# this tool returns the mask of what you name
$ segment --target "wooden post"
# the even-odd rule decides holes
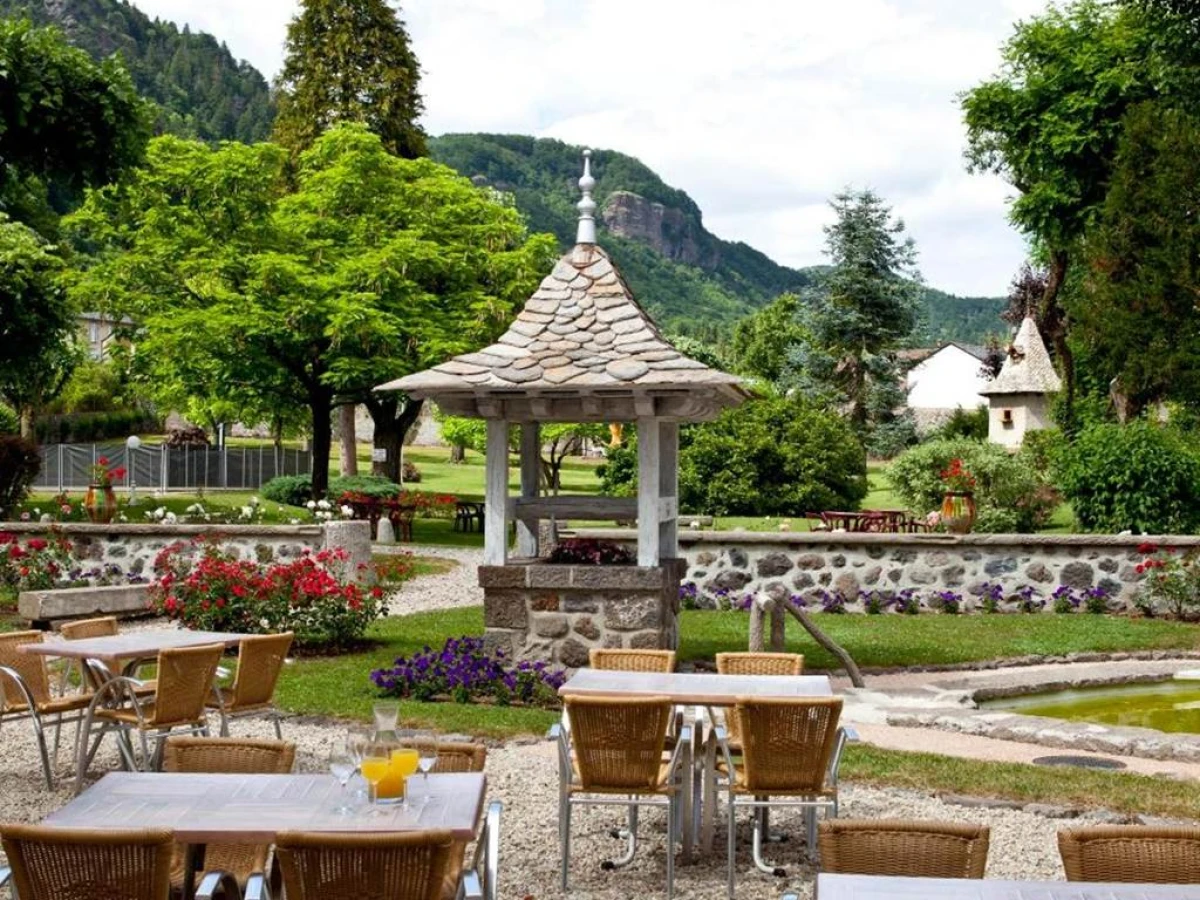
[[[488,418],[487,423],[486,446],[485,521],[484,526],[484,565],[505,565],[507,553],[508,449],[508,423],[505,419]]]
[[[660,458],[659,467],[659,488],[661,496],[659,523],[659,558],[671,559],[679,557],[678,539],[678,423],[664,421],[659,423]]]
[[[652,417],[639,417],[637,421],[638,431],[638,566],[657,567],[660,563],[660,436],[659,421]]]
[[[536,498],[538,491],[540,446],[540,425],[536,422],[523,422],[520,427],[520,497],[525,498]],[[539,551],[537,522],[530,524],[519,519],[516,524],[517,536],[517,545],[516,552],[519,557],[537,557]]]

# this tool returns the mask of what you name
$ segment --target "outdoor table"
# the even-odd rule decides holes
[[[457,840],[474,840],[485,800],[486,776],[482,773],[449,773],[428,775],[428,796],[423,778],[413,779],[419,805],[415,811],[400,804],[377,806],[378,814],[365,808],[351,815],[337,814],[343,788],[328,774],[215,774],[111,772],[42,822],[47,826],[94,829],[170,828],[178,841],[189,845],[189,862],[194,872],[202,863],[202,846],[208,843],[270,844],[281,831],[360,833],[449,829]]]
[[[1166,900],[1200,900],[1200,885],[1160,885],[1123,883],[1041,882],[844,875],[820,873],[817,879],[816,900],[928,900],[949,899],[958,900]]]
[[[72,641],[62,639],[38,643],[20,644],[17,649],[21,652],[60,658],[100,661],[111,667],[123,659],[143,660],[156,658],[160,650],[176,649],[221,643],[228,648],[237,647],[243,639],[252,635],[237,633],[155,629]]]
[[[781,676],[727,675],[707,673],[650,673],[585,668],[576,672],[559,690],[559,694],[650,696],[667,696],[675,705],[732,707],[738,697],[778,698],[795,699],[833,696],[832,686],[828,676]],[[685,769],[693,772],[692,782],[686,786],[681,799],[681,815],[683,836],[682,861],[691,862],[693,849],[698,836],[701,852],[709,853],[712,849],[716,810],[716,765],[717,743],[715,733],[700,734],[698,715],[692,744],[685,748]],[[702,759],[702,764],[697,770],[696,759]]]

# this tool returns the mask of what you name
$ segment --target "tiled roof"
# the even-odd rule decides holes
[[[1026,317],[1013,341],[999,375],[979,393],[986,395],[994,395],[1028,393],[1051,393],[1061,390],[1061,380],[1055,370],[1041,336],[1032,317]]]

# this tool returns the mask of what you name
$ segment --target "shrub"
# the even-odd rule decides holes
[[[627,438],[621,446],[608,448],[606,452],[606,460],[595,469],[601,484],[601,493],[609,496],[624,497],[636,496],[638,460],[636,437],[631,431],[627,430]]]
[[[989,410],[986,405],[970,410],[960,407],[956,408],[947,420],[930,435],[931,440],[950,440],[962,438],[978,441],[983,441],[988,438],[989,426]]]
[[[238,558],[211,540],[172,544],[160,552],[154,563],[155,580],[150,587],[151,604],[161,614],[197,630],[260,633],[295,632],[297,646],[308,650],[338,651],[350,648],[362,638],[369,624],[387,611],[379,587],[367,590],[346,577],[346,551],[323,551],[287,561],[264,564]]]
[[[0,403],[0,435],[15,434],[19,433],[19,418],[15,411],[3,403]]]
[[[896,459],[888,469],[889,481],[906,506],[915,513],[922,514],[940,507],[945,488],[941,473],[948,470],[956,458],[962,467],[970,471],[976,482],[974,493],[978,514],[975,527],[977,531],[1031,532],[1045,524],[1058,503],[1057,495],[1051,487],[1019,457],[994,444],[963,439],[931,441],[914,448]]]
[[[71,559],[71,544],[60,535],[52,534],[50,538],[36,536],[21,540],[17,535],[7,532],[0,532],[0,585],[17,592],[28,590],[41,590],[60,586],[67,580]]]
[[[1200,460],[1174,429],[1140,422],[1122,426],[1110,424],[1095,425],[1082,431],[1070,447],[1064,451],[1059,469],[1061,486],[1081,526],[1088,531],[1150,533],[1194,533],[1200,526]]]
[[[1144,558],[1136,567],[1138,574],[1144,575],[1136,605],[1149,615],[1166,613],[1178,619],[1195,619],[1200,611],[1200,554],[1195,550],[1179,553],[1169,548],[1160,548],[1150,543],[1144,543],[1137,548]]]
[[[611,541],[583,538],[571,538],[559,542],[553,549],[548,558],[549,563],[584,565],[633,565],[636,561],[634,554],[621,545]]]
[[[328,495],[332,498],[348,493],[383,499],[396,497],[401,494],[402,487],[384,477],[372,475],[362,475],[330,478]],[[261,491],[264,497],[275,502],[296,506],[303,506],[313,499],[311,473],[292,476],[281,476],[271,479],[262,486]]]
[[[26,497],[41,468],[41,459],[36,446],[31,442],[16,435],[0,435],[0,515],[6,515],[16,508]]]
[[[374,670],[369,677],[384,696],[428,701],[445,698],[464,703],[482,699],[505,705],[518,702],[530,705],[551,707],[558,705],[558,690],[566,680],[566,673],[541,661],[510,662],[502,649],[488,654],[481,638],[463,637],[448,639],[440,652],[427,647],[410,658],[396,657],[393,667]]]

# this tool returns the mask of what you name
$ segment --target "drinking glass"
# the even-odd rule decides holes
[[[368,783],[370,790],[369,798],[373,806],[373,811],[378,814],[377,806],[379,802],[378,791],[380,782],[388,775],[390,763],[388,748],[383,744],[372,742],[367,744],[364,750],[360,768],[363,777]]]
[[[427,801],[429,796],[429,790],[428,775],[435,765],[438,757],[438,743],[436,737],[432,731],[424,730],[415,731],[412,742],[418,753],[418,764],[423,776],[422,782]]]
[[[350,779],[355,773],[357,765],[352,757],[348,744],[337,743],[331,748],[328,758],[329,770],[341,787],[340,804],[335,810],[338,814],[347,815],[351,814],[353,810],[347,799],[347,786]]]

